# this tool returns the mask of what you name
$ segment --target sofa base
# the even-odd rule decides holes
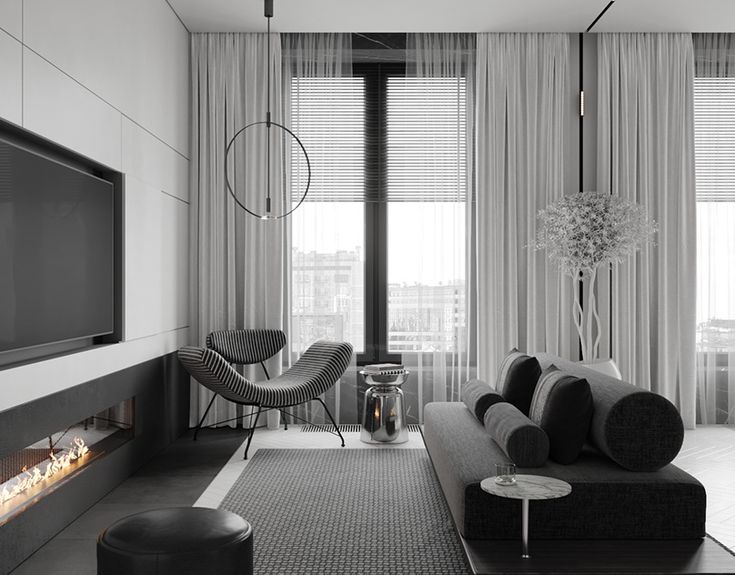
[[[535,536],[540,539],[641,539],[701,540],[705,533],[706,493],[700,482],[682,470],[671,464],[655,472],[632,472],[624,469],[599,453],[590,449],[584,451],[576,462],[570,465],[561,465],[551,461],[538,468],[519,468],[517,472],[554,477],[572,484],[572,493],[565,498],[531,503],[530,510],[531,540]],[[521,505],[519,501],[496,497],[481,490],[479,481],[494,474],[494,463],[509,461],[506,456],[464,404],[456,403],[429,403],[425,409],[424,440],[442,489],[460,535],[468,539],[521,539]]]
[[[521,542],[504,540],[461,540],[474,573],[479,574],[569,575],[616,574],[622,575],[635,574],[735,574],[735,556],[710,538],[680,541],[642,540],[534,540],[530,533],[530,559],[521,559]]]

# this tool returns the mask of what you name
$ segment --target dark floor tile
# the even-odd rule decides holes
[[[146,504],[175,505],[192,505],[204,491],[214,477],[200,474],[185,474],[180,472],[175,474],[135,475],[128,479],[100,500],[100,504],[142,503]]]
[[[96,541],[92,539],[83,539],[75,540],[54,538],[41,548],[23,563],[12,571],[12,575],[96,575]]]
[[[210,474],[214,476],[229,459],[246,438],[244,430],[227,429],[203,430],[196,441],[192,441],[192,431],[186,434],[164,450],[139,470],[135,475],[150,475],[167,474],[173,472],[180,472],[188,474]]]
[[[57,539],[86,539],[95,540],[101,532],[120,519],[134,514],[153,509],[170,506],[159,503],[126,503],[112,504],[98,503],[81,516],[56,536]]]

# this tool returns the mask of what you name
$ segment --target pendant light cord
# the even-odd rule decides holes
[[[271,16],[266,9],[267,25],[267,93],[266,134],[266,188],[267,192],[266,203],[266,212],[270,214],[271,210],[270,167],[270,139],[271,117],[270,103],[271,81],[271,37],[270,24]]]

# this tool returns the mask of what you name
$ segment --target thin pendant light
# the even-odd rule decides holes
[[[264,14],[267,20],[267,34],[266,38],[267,50],[267,60],[266,64],[267,74],[267,108],[265,121],[258,121],[248,124],[236,132],[226,146],[225,167],[225,179],[227,190],[239,206],[249,214],[261,220],[277,220],[287,217],[301,205],[307,196],[311,181],[311,165],[306,149],[298,137],[288,128],[272,120],[271,115],[271,35],[270,20],[273,16],[273,0],[264,0]],[[266,180],[265,213],[261,214],[249,208],[236,196],[230,182],[228,169],[230,153],[237,138],[248,130],[265,124],[266,130],[265,142],[266,146]],[[270,181],[271,151],[270,147],[271,137],[271,130],[273,126],[290,135],[299,147],[305,159],[307,170],[307,179],[306,186],[297,204],[284,213],[276,214],[272,213],[272,201]]]

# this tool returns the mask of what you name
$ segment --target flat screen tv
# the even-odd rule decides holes
[[[8,351],[110,334],[114,328],[114,185],[109,182],[0,138],[0,354]]]

